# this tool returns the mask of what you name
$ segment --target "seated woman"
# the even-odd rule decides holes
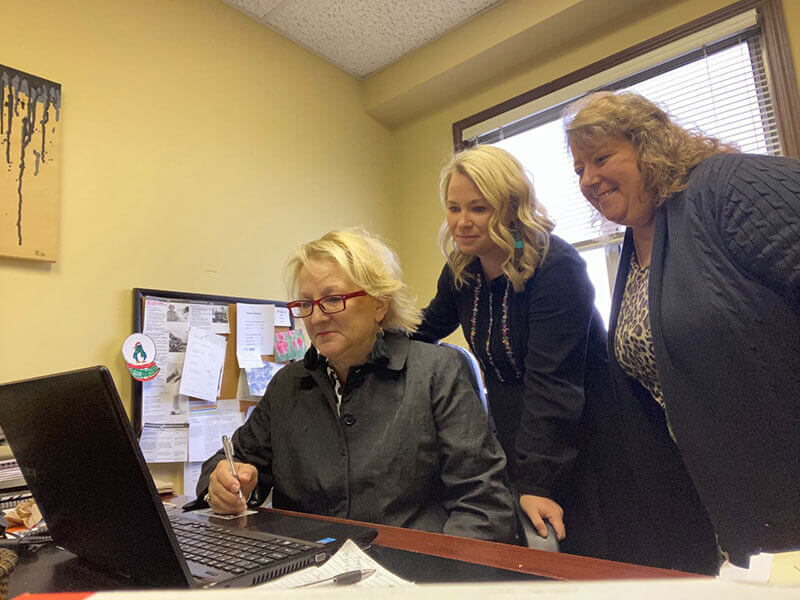
[[[488,426],[488,418],[473,387],[472,375],[456,350],[412,341],[408,337],[421,318],[400,276],[399,263],[390,249],[377,239],[363,232],[333,231],[315,241],[301,245],[287,261],[289,286],[298,299],[288,304],[295,317],[303,318],[312,346],[303,360],[284,367],[273,377],[261,402],[232,438],[239,483],[232,475],[221,450],[205,462],[197,489],[216,513],[237,513],[246,507],[238,492],[246,498],[257,488],[262,499],[272,487],[274,507],[286,509],[510,543],[516,535],[513,501],[504,480],[505,455]]]

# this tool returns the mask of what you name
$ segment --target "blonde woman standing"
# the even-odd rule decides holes
[[[528,545],[548,548],[542,538],[563,540],[562,549],[580,553],[603,554],[583,547],[581,518],[570,507],[581,503],[575,487],[575,460],[581,446],[587,376],[596,377],[589,387],[599,386],[605,369],[604,342],[605,332],[593,305],[594,291],[587,275],[585,264],[573,247],[550,233],[554,226],[535,198],[533,186],[520,163],[508,152],[492,146],[478,146],[455,155],[441,173],[440,196],[447,215],[438,240],[447,262],[440,275],[436,295],[426,309],[415,338],[433,342],[452,333],[459,326],[481,365],[487,389],[489,409],[508,459],[509,475],[524,515]],[[587,369],[587,354],[597,369]]]

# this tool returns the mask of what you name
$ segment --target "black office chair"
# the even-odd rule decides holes
[[[476,357],[468,350],[460,346],[445,342],[440,342],[441,345],[456,349],[459,353],[463,361],[469,368],[473,376],[473,386],[480,399],[485,411],[488,415],[488,408],[487,397],[480,365]]]
[[[559,552],[559,544],[557,540],[555,531],[548,522],[548,538],[541,538],[534,528],[530,520],[520,508],[518,508],[520,523],[524,531],[524,538],[528,547],[553,552]],[[487,396],[480,365],[476,357],[468,350],[460,346],[440,341],[440,344],[456,349],[473,374],[473,384],[486,412],[489,416],[490,425],[494,431],[494,424],[488,409]]]

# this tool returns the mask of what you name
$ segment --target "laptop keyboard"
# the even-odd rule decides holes
[[[185,558],[191,561],[226,571],[232,574],[240,574],[266,566],[311,548],[307,545],[283,538],[264,536],[257,539],[238,534],[230,529],[211,524],[171,517],[170,521]]]

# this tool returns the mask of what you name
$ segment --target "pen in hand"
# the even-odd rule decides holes
[[[244,502],[244,498],[241,490],[241,486],[236,469],[234,461],[232,445],[227,435],[222,435],[222,444],[224,453],[230,467],[232,476],[239,482],[238,496],[241,501]]]
[[[369,577],[375,573],[375,569],[363,569],[359,570],[350,571],[327,578],[299,585],[295,587],[310,587],[320,585],[344,585],[357,583]]]

